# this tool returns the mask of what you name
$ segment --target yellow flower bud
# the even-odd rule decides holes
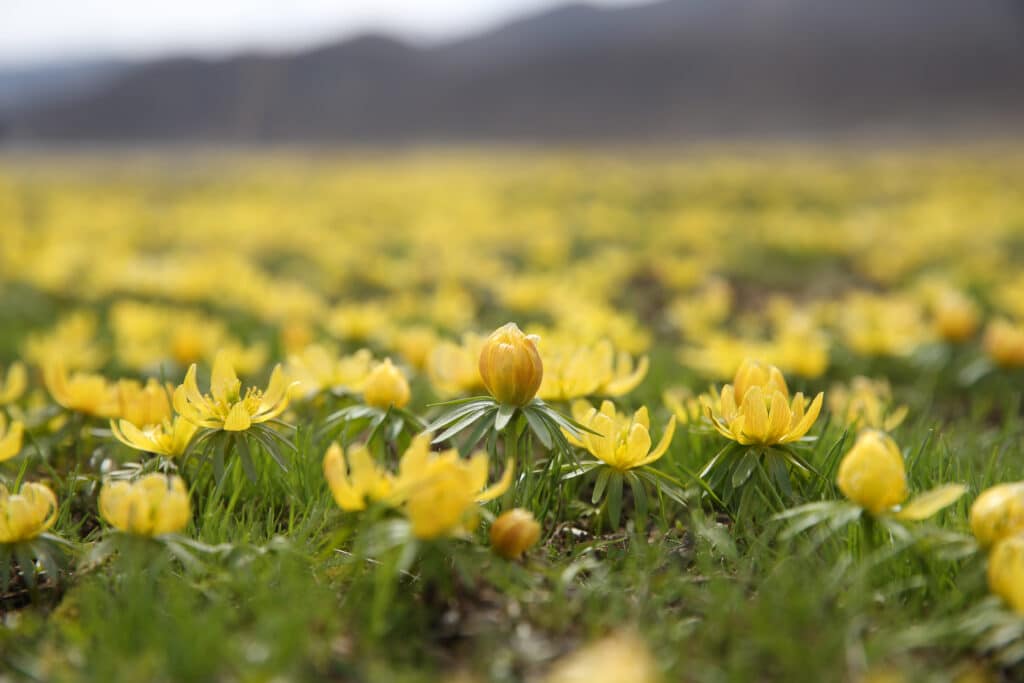
[[[1002,598],[1016,613],[1024,615],[1024,536],[1019,535],[1006,538],[998,542],[993,548],[989,556],[987,577],[990,590]]]
[[[484,344],[479,357],[479,372],[488,391],[499,402],[506,405],[523,406],[530,402],[537,393],[543,378],[543,370],[542,361],[536,345],[537,338],[532,335],[526,336],[515,323],[508,323],[493,332]]]
[[[378,408],[385,409],[393,406],[399,408],[406,406],[410,399],[410,388],[408,382],[402,372],[392,364],[391,359],[385,359],[372,370],[363,385],[363,397],[366,404]]]
[[[503,513],[495,520],[490,529],[490,540],[492,548],[500,555],[507,559],[518,559],[522,554],[536,543],[540,535],[541,527],[530,511],[520,508],[514,508]]]
[[[1024,482],[1015,482],[996,485],[982,492],[975,501],[970,510],[970,522],[972,531],[981,545],[989,546],[1007,537],[1024,532]]]
[[[141,536],[151,537],[163,534],[179,532],[184,529],[191,517],[191,509],[187,491],[183,480],[177,476],[168,476],[154,473],[143,477],[134,482],[118,481],[105,484],[100,492],[99,505],[100,514],[110,525],[121,531]]]
[[[878,515],[902,503],[908,497],[904,462],[898,446],[888,435],[880,431],[868,430],[861,433],[852,449],[844,457],[839,468],[837,483],[844,496],[873,514]]]
[[[983,343],[986,352],[997,365],[1004,368],[1020,367],[1024,366],[1024,325],[1015,324],[1006,319],[996,319],[989,324],[986,329]]]
[[[935,302],[934,307],[935,325],[938,332],[943,339],[952,342],[962,342],[968,339],[974,334],[978,327],[980,315],[977,305],[967,296],[956,290],[949,290],[942,293]]]

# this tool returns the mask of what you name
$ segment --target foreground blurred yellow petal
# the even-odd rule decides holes
[[[185,484],[180,477],[153,473],[142,477],[134,482],[122,481],[108,482],[104,484],[99,496],[99,511],[105,521],[118,530],[138,536],[150,537],[183,531],[191,518],[191,508]]]
[[[58,507],[56,496],[46,485],[35,483],[24,483],[16,494],[11,494],[5,485],[0,484],[0,543],[4,544],[17,543],[33,539],[48,530],[56,520]]]

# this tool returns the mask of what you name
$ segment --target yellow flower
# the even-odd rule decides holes
[[[874,380],[858,375],[852,379],[848,386],[837,384],[831,387],[828,394],[828,403],[830,412],[850,427],[878,429],[885,431],[891,431],[904,421],[908,411],[907,406],[903,405],[893,408],[890,384],[884,379]]]
[[[540,537],[541,527],[530,511],[520,508],[514,508],[503,513],[495,520],[491,526],[489,534],[491,545],[495,552],[507,559],[517,559],[527,550],[535,544]]]
[[[353,391],[366,380],[373,366],[373,357],[369,350],[361,349],[350,355],[339,357],[325,346],[315,344],[306,347],[301,353],[291,355],[288,360],[288,374],[294,381],[291,394],[308,397],[325,390],[340,391]]]
[[[1024,367],[1024,325],[1015,324],[1003,317],[990,322],[986,329],[983,342],[985,351],[999,367],[1010,368]]]
[[[159,424],[153,424],[140,428],[128,420],[123,419],[116,423],[111,420],[111,429],[114,436],[120,441],[131,448],[172,458],[183,455],[199,426],[180,416],[176,416],[172,421],[166,420]]]
[[[20,362],[14,362],[7,368],[6,379],[0,382],[0,405],[8,405],[19,399],[24,392],[27,386],[27,373],[25,365]]]
[[[183,383],[175,391],[173,399],[174,408],[179,414],[200,427],[230,431],[246,431],[253,424],[265,422],[275,418],[284,411],[288,403],[288,384],[280,365],[274,368],[266,392],[254,387],[248,388],[243,397],[240,381],[226,356],[218,353],[212,369],[209,395],[201,394],[197,384],[195,363],[190,367]]]
[[[700,398],[695,396],[688,389],[677,387],[664,390],[662,397],[663,403],[676,418],[679,423],[686,424],[699,424],[704,415],[704,411]]]
[[[1002,483],[989,488],[981,493],[972,505],[970,512],[970,523],[972,531],[980,544],[987,547],[1007,537],[1024,532],[1024,482]]]
[[[537,393],[538,397],[545,400],[564,401],[591,396],[621,396],[633,390],[646,376],[649,366],[648,357],[642,357],[634,368],[633,358],[626,352],[616,353],[610,341],[602,340],[596,344],[587,346],[556,345],[550,349],[545,343],[540,349],[543,366],[543,378]]]
[[[102,365],[105,355],[95,342],[97,320],[93,312],[77,311],[60,319],[52,331],[46,334],[30,336],[26,341],[24,351],[24,359],[44,367],[58,362],[70,369],[93,369]]]
[[[429,449],[431,435],[424,433],[416,437],[401,459],[392,500],[403,505],[403,510],[411,524],[413,534],[421,540],[472,532],[478,524],[478,504],[495,499],[507,491],[512,482],[513,468],[510,462],[500,480],[491,487],[487,487],[489,463],[485,452],[477,452],[467,460],[461,458],[455,449],[433,454]]]
[[[543,364],[536,345],[537,337],[525,335],[515,323],[508,323],[493,332],[484,343],[479,356],[479,372],[484,384],[489,392],[499,403],[516,406],[524,406],[534,398],[541,384],[543,376]]]
[[[169,476],[153,473],[132,482],[120,481],[106,483],[101,490],[99,498],[99,511],[104,520],[118,530],[136,535],[149,537],[182,531],[187,525],[191,517],[191,509],[187,491],[183,480],[177,476]]]
[[[102,375],[81,372],[77,372],[69,378],[62,362],[57,361],[44,365],[44,380],[47,388],[54,400],[62,406],[70,410],[93,416],[108,418],[117,415],[119,408],[119,399],[117,387],[110,384]]]
[[[607,636],[576,651],[557,662],[545,679],[545,683],[622,683],[626,681],[633,683],[656,683],[661,680],[657,665],[647,645],[633,632],[628,631]]]
[[[674,434],[676,421],[675,416],[670,417],[661,439],[655,448],[651,449],[650,423],[647,408],[642,406],[631,416],[617,413],[612,401],[604,400],[599,411],[585,401],[575,402],[572,407],[573,416],[581,424],[596,433],[583,432],[578,439],[573,439],[597,458],[619,471],[624,471],[653,463],[665,454]]]
[[[170,400],[174,388],[170,385],[161,385],[155,378],[149,378],[145,386],[141,385],[138,381],[123,379],[119,381],[117,387],[118,391],[119,407],[118,416],[140,428],[152,425],[158,425],[170,419],[172,414]]]
[[[1001,598],[1018,614],[1024,615],[1024,536],[1014,535],[997,542],[989,555],[987,575],[990,590]]]
[[[48,530],[56,520],[58,508],[56,496],[46,485],[35,483],[24,483],[18,493],[11,495],[5,485],[0,484],[0,543],[7,544],[16,543],[33,539]]]
[[[951,342],[962,342],[973,336],[979,325],[980,313],[976,303],[957,289],[947,288],[938,293],[932,303],[934,322],[939,335],[944,339]]]
[[[373,339],[380,339],[388,336],[393,318],[389,310],[384,306],[376,302],[341,305],[333,311],[326,320],[327,329],[338,338],[363,342]]]
[[[364,401],[367,405],[383,409],[391,407],[402,408],[406,406],[410,399],[410,389],[409,384],[402,372],[392,364],[389,358],[376,365],[362,384],[362,390]]]
[[[475,393],[485,388],[479,369],[479,359],[485,339],[474,333],[465,333],[458,344],[448,340],[441,341],[431,352],[428,360],[427,369],[428,376],[433,387],[441,396],[450,396],[465,393]]]
[[[736,372],[733,384],[724,385],[716,403],[714,397],[702,396],[705,414],[722,435],[743,445],[771,445],[792,443],[802,438],[812,427],[821,409],[823,394],[819,393],[808,407],[806,398],[799,391],[791,400],[783,374],[774,366],[766,367],[754,361],[745,360]]]
[[[395,332],[391,341],[391,345],[406,362],[418,371],[426,370],[429,360],[430,354],[438,342],[438,336],[434,329],[424,326],[410,326],[399,330]]]
[[[907,505],[900,507],[908,495],[904,461],[898,446],[888,435],[876,430],[866,430],[859,435],[856,442],[840,463],[836,484],[845,497],[875,516],[886,515],[899,519],[914,521],[928,518],[960,498],[967,489],[961,485],[955,484],[940,486],[919,496]]]
[[[339,507],[346,511],[356,511],[365,509],[367,499],[376,502],[385,501],[392,492],[394,477],[377,465],[369,451],[363,444],[352,448],[347,455],[337,443],[332,443],[325,455],[323,462],[323,471],[333,496]]]
[[[875,516],[900,505],[908,495],[904,461],[897,445],[891,438],[881,432],[870,430],[862,433],[851,450],[845,455],[839,467],[837,483],[844,496]]]
[[[16,420],[12,421],[8,427],[7,417],[0,411],[0,462],[8,460],[17,455],[21,451],[23,436],[23,423]]]
[[[332,444],[324,458],[324,474],[336,502],[343,510],[354,511],[365,509],[367,500],[401,508],[410,522],[413,534],[421,540],[471,532],[478,524],[478,503],[490,501],[502,495],[511,485],[513,470],[510,463],[501,479],[491,487],[487,487],[488,456],[480,451],[466,461],[455,448],[436,454],[430,451],[431,433],[420,433],[402,455],[397,476],[386,471],[377,464],[365,446],[356,446],[347,454],[336,444]]]

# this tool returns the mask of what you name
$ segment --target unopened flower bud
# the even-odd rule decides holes
[[[385,359],[372,370],[363,385],[363,395],[364,401],[367,405],[383,409],[391,407],[401,408],[407,405],[410,399],[410,388],[408,382],[402,372],[392,364],[391,359]]]
[[[495,520],[490,529],[490,539],[492,547],[498,554],[507,559],[517,559],[539,539],[541,529],[540,525],[530,511],[520,508],[514,508],[503,513]]]
[[[534,335],[526,336],[515,323],[509,323],[494,331],[484,343],[479,359],[479,372],[488,391],[499,403],[515,406],[524,406],[534,398],[540,386],[543,376],[543,366],[536,344],[537,339]]]
[[[897,444],[885,433],[869,429],[861,433],[852,449],[845,455],[840,465],[837,480],[838,487],[846,498],[859,505],[872,514],[877,515],[902,503],[908,497],[904,462]]]
[[[991,487],[980,494],[973,504],[970,511],[970,524],[973,533],[981,545],[989,546],[1004,538],[1024,532],[1024,482],[1014,482],[1001,484]]]
[[[989,556],[987,576],[990,590],[1002,598],[1017,614],[1024,614],[1024,536],[1019,535],[1006,538],[998,542],[993,548]]]

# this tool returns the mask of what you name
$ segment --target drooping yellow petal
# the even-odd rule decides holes
[[[506,464],[506,468],[498,482],[483,490],[480,494],[476,496],[475,500],[480,503],[488,502],[497,498],[504,494],[510,488],[514,474],[514,463],[510,458]]]
[[[824,393],[819,393],[815,398],[807,411],[796,426],[787,435],[782,442],[787,443],[799,440],[810,430],[819,415],[823,401]]]
[[[656,447],[649,453],[647,457],[640,461],[639,466],[649,464],[658,460],[665,454],[673,438],[676,427],[676,419],[673,414],[668,422],[664,431],[662,437]]]
[[[917,521],[929,518],[944,508],[955,502],[966,493],[967,487],[958,483],[940,486],[918,496],[904,506],[897,512],[892,515],[898,519],[910,521]]]

